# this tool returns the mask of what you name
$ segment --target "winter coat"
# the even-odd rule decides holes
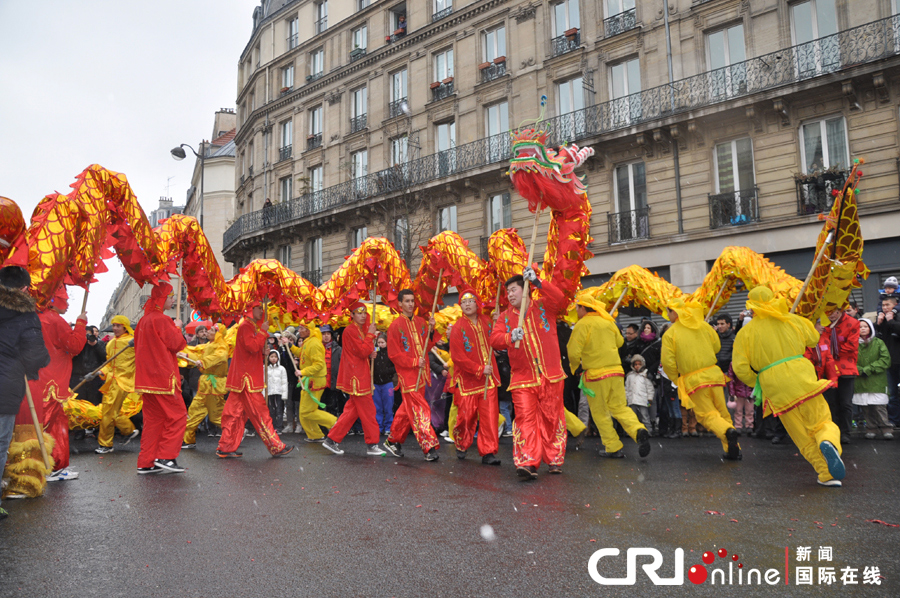
[[[86,342],[84,347],[72,360],[73,367],[72,374],[72,379],[79,381],[86,375],[101,366],[106,360],[106,343],[98,340],[94,346]]]
[[[877,335],[885,344],[891,356],[892,364],[896,364],[900,363],[900,320],[896,318],[890,320],[883,320],[881,324],[875,324],[875,328]]]
[[[733,345],[735,337],[735,333],[731,328],[724,334],[717,332],[720,340],[720,349],[716,355],[718,366],[723,371],[728,371],[732,357]]]
[[[40,321],[35,311],[35,304],[29,293],[0,286],[0,415],[14,415],[18,413],[25,394],[25,376],[30,380],[38,380],[39,370],[50,364],[50,356],[43,339]]]
[[[268,364],[266,369],[267,375],[267,396],[278,395],[284,398],[288,397],[287,374],[285,368],[279,364]]]
[[[638,372],[632,370],[627,375],[625,381],[625,387],[627,402],[628,405],[648,406],[654,397],[655,389],[654,385],[649,379],[645,369]]]
[[[393,382],[396,371],[393,364],[388,357],[387,347],[383,349],[378,348],[375,359],[374,370],[374,385],[381,385]]]
[[[889,352],[884,342],[877,337],[866,343],[861,343],[859,347],[858,360],[859,377],[855,380],[853,404],[888,404],[887,385],[887,370],[890,366],[891,360]],[[880,398],[872,401],[870,396],[875,393],[880,393],[883,397],[883,402]],[[858,399],[859,395],[869,394],[869,399]]]
[[[859,345],[859,321],[843,313],[839,319],[830,326],[825,328],[825,332],[833,339],[830,344],[833,355],[840,371],[840,376],[854,376],[858,375],[857,366],[857,360]]]
[[[331,352],[330,371],[329,369],[330,377],[328,386],[333,389],[337,388],[341,360],[343,347],[335,341],[333,339],[330,344]]]

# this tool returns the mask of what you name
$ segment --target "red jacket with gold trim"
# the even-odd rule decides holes
[[[43,339],[51,358],[50,364],[40,370],[38,381],[29,381],[33,397],[45,401],[53,399],[64,401],[69,398],[69,385],[72,369],[72,358],[80,352],[86,343],[86,321],[79,319],[73,329],[60,314],[50,308],[38,314],[41,325]]]
[[[265,364],[263,354],[268,336],[267,332],[259,328],[258,324],[249,317],[244,317],[238,326],[232,360],[229,369],[226,384],[226,391],[233,392],[262,392],[265,387]]]
[[[511,373],[509,390],[539,386],[542,376],[555,383],[565,379],[566,375],[562,367],[556,327],[557,316],[567,307],[567,300],[559,287],[548,281],[543,281],[538,300],[529,301],[524,324],[525,337],[517,350],[511,338],[511,332],[518,326],[519,310],[510,306],[502,313],[492,329],[491,344],[494,349],[508,351]]]
[[[477,324],[473,324],[466,315],[462,315],[452,326],[449,339],[450,345],[450,353],[453,364],[453,384],[458,385],[461,394],[465,395],[482,393],[485,391],[486,379],[484,372],[485,365],[491,365],[494,372],[487,383],[489,388],[497,388],[500,383],[497,365],[490,342],[491,328],[491,321],[488,316],[478,314]]]
[[[174,394],[181,391],[181,377],[178,367],[176,354],[186,347],[185,338],[169,316],[165,315],[160,307],[151,307],[139,321],[134,331],[135,351],[135,392],[154,394]]]
[[[416,384],[420,373],[419,362],[420,358],[425,357],[426,361],[425,371],[422,376],[420,387],[424,388],[430,380],[430,375],[428,371],[427,354],[440,338],[439,333],[435,332],[432,338],[426,341],[426,337],[428,333],[428,325],[425,319],[419,316],[414,316],[410,319],[402,314],[391,323],[388,332],[388,356],[393,363],[397,372],[402,392],[411,392],[416,390]]]
[[[362,327],[351,321],[344,331],[342,337],[342,351],[336,385],[337,389],[351,395],[371,395],[373,390],[369,357],[374,351],[374,343],[375,335],[366,332],[369,326],[367,313],[366,324]]]

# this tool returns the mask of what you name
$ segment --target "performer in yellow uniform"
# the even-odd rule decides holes
[[[204,344],[186,348],[185,353],[192,359],[200,362],[201,374],[197,392],[189,408],[187,416],[187,426],[184,435],[182,449],[192,449],[196,447],[196,430],[205,417],[209,416],[210,424],[221,428],[221,417],[225,406],[226,382],[228,371],[228,361],[230,354],[224,325],[220,324],[205,333],[215,335],[213,340]]]
[[[574,370],[580,366],[583,370],[581,386],[587,397],[593,419],[599,431],[605,450],[599,455],[611,458],[623,458],[623,444],[615,430],[611,418],[615,418],[622,426],[627,434],[638,443],[640,457],[646,457],[650,451],[649,433],[637,418],[633,410],[627,406],[624,383],[624,372],[617,348],[623,345],[624,340],[614,320],[609,314],[602,303],[591,297],[576,298],[576,310],[579,320],[575,325],[567,346],[570,366]]]
[[[723,458],[730,460],[740,460],[742,456],[738,441],[738,436],[726,406],[723,389],[726,379],[718,365],[716,355],[720,349],[720,339],[714,328],[704,321],[702,306],[695,302],[685,302],[679,297],[668,304],[671,327],[662,337],[661,361],[665,374],[677,385],[679,398],[683,407],[694,410],[697,421],[719,438],[725,452]]]
[[[126,443],[140,434],[130,419],[120,414],[125,398],[134,393],[135,373],[135,356],[133,331],[129,319],[122,315],[117,315],[110,320],[115,337],[106,344],[106,357],[113,360],[101,370],[100,376],[106,381],[100,390],[103,394],[101,409],[101,420],[97,435],[99,446],[95,451],[99,455],[113,452],[114,428],[118,428],[121,434],[127,438]]]
[[[325,359],[325,351],[320,330],[315,326],[308,327],[301,325],[297,328],[298,336],[305,339],[300,352],[298,377],[302,390],[299,408],[299,421],[307,436],[306,442],[324,442],[325,436],[320,427],[332,428],[337,421],[337,417],[320,408],[324,406],[320,400],[326,386],[327,370]]]
[[[827,380],[818,380],[813,363],[804,358],[804,351],[818,343],[820,335],[809,320],[789,313],[785,298],[776,298],[768,287],[757,287],[750,291],[746,305],[754,314],[753,319],[741,329],[735,339],[732,358],[733,371],[747,386],[756,387],[754,394],[762,397],[764,414],[778,417],[804,457],[814,468],[818,475],[818,484],[840,488],[846,469],[841,459],[840,429],[832,420],[829,408],[821,393],[834,384]]]

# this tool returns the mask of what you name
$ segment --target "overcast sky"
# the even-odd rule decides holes
[[[61,0],[27,1],[0,0],[0,195],[16,200],[28,221],[38,201],[51,192],[68,193],[76,175],[94,163],[125,174],[146,213],[156,208],[160,196],[168,195],[183,205],[194,160],[174,161],[168,151],[180,143],[196,144],[211,135],[215,110],[235,107],[237,62],[252,30],[252,10],[259,0],[155,0],[149,3],[118,0]],[[98,324],[123,271],[116,257],[107,261],[110,272],[98,276],[99,282],[92,285],[88,307],[89,323]],[[84,291],[71,286],[69,320],[80,310]]]

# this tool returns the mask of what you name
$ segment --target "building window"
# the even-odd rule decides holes
[[[405,256],[409,245],[409,225],[407,217],[402,217],[395,220],[394,227],[394,244],[397,251],[400,256]]]
[[[484,33],[483,44],[484,42],[484,50],[483,54],[485,62],[490,62],[499,57],[506,57],[505,27],[501,26]]]
[[[710,94],[713,99],[718,99],[746,93],[747,87],[743,26],[739,24],[707,35],[710,71],[708,75],[710,79]]]
[[[614,190],[617,213],[611,214],[609,224],[610,242],[618,242],[649,237],[649,217],[647,203],[645,168],[643,161],[619,166],[615,169]]]
[[[294,85],[294,67],[295,66],[291,65],[282,69],[282,86],[281,93],[283,94],[291,91]]]
[[[509,129],[508,116],[508,102],[502,102],[485,108],[485,121],[489,160],[492,162],[498,161],[507,157],[510,149],[510,139],[508,133]]]
[[[318,106],[310,110],[309,115],[309,128],[307,149],[313,149],[322,145],[323,106]]]
[[[353,49],[356,50],[361,50],[364,52],[367,48],[367,26],[363,25],[353,31],[352,35]]]
[[[453,77],[453,52],[452,48],[436,54],[434,56],[435,81],[442,81],[450,77]]]
[[[279,181],[280,185],[280,202],[286,202],[292,199],[292,176],[282,177]]]
[[[292,141],[293,137],[292,128],[292,121],[288,120],[281,124],[281,144],[279,150],[279,161],[290,158],[292,154]]]
[[[367,227],[365,226],[353,228],[351,236],[351,250],[359,247],[368,237]]]
[[[287,42],[287,46],[289,50],[295,48],[299,43],[299,19],[296,17],[288,21]]]
[[[812,173],[825,170],[834,167],[838,169],[845,169],[849,167],[849,158],[846,129],[843,117],[839,116],[833,118],[804,123],[801,127],[801,155],[805,173]]]
[[[455,122],[451,122],[438,124],[436,127],[436,147],[438,154],[438,164],[440,176],[446,176],[455,172],[456,164]]]
[[[314,167],[312,167],[308,170],[309,186],[309,192],[314,193],[321,191],[323,188],[324,179],[323,174],[323,165],[318,165]]]
[[[642,115],[641,102],[640,60],[636,58],[610,66],[611,95],[613,99],[610,105],[613,122],[618,126],[626,126],[640,120]]]
[[[324,73],[324,49],[320,48],[310,53],[310,74],[308,78],[311,81],[321,77]]]
[[[351,97],[351,133],[359,131],[367,127],[367,87],[362,87],[352,92]]]
[[[492,233],[503,228],[508,228],[512,226],[511,209],[511,197],[509,193],[503,193],[491,196],[489,200],[490,224],[490,232]]]
[[[433,22],[441,19],[452,13],[452,0],[433,0]]]
[[[438,233],[445,231],[457,231],[457,207],[454,205],[445,207],[438,209]]]
[[[553,5],[553,17],[554,37],[564,36],[566,31],[580,27],[579,4],[579,0],[566,0]]]
[[[302,276],[318,287],[321,283],[322,267],[322,238],[318,238],[310,239],[306,244],[306,265],[307,269]]]
[[[583,80],[580,76],[566,81],[556,84],[557,100],[557,111],[560,117],[559,121],[560,133],[566,140],[575,140],[585,136],[585,119],[581,116],[581,112],[585,106]]]
[[[292,246],[288,244],[279,246],[278,251],[278,260],[281,264],[290,269],[292,261],[291,263]]]
[[[391,165],[394,166],[404,164],[408,161],[408,143],[409,139],[407,135],[404,135],[399,137],[391,139]]]
[[[351,178],[356,182],[357,192],[363,192],[365,189],[365,180],[362,179],[368,174],[368,163],[367,150],[361,150],[351,154]]]
[[[607,17],[604,21],[604,33],[606,37],[610,37],[634,28],[636,25],[635,4],[635,0],[606,0]]]
[[[328,27],[327,15],[328,11],[327,6],[327,0],[321,0],[315,4],[315,34],[323,33]]]
[[[799,78],[807,78],[840,69],[840,53],[839,40],[835,34],[838,32],[835,0],[808,0],[791,5],[791,20],[793,43],[796,47],[795,69]]]
[[[728,225],[736,225],[758,220],[752,147],[751,138],[743,138],[715,145],[715,165],[717,194],[710,197],[711,228],[717,228]]]
[[[254,147],[253,143],[249,143],[247,152],[248,160],[248,175],[253,177],[254,161]]]
[[[368,7],[370,3],[370,0],[358,0],[356,1],[357,7],[357,11],[360,11]]]
[[[393,38],[397,39],[406,35],[407,31],[406,9],[405,2],[390,9],[390,21],[391,31],[393,31]]]
[[[390,91],[389,118],[393,118],[410,112],[407,100],[407,69],[402,70],[391,74]]]

